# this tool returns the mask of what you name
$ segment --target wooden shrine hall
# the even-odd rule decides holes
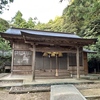
[[[74,34],[69,33],[57,32],[44,31],[27,29],[15,28],[10,28],[4,33],[0,32],[1,37],[6,38],[4,39],[9,40],[12,48],[12,54],[11,71],[12,75],[15,74],[19,75],[22,74],[32,74],[33,79],[34,81],[35,77],[53,77],[66,76],[68,75],[72,77],[74,74],[79,79],[81,74],[83,74],[83,75],[88,73],[87,54],[87,53],[84,49],[83,51],[83,46],[87,46],[96,43],[96,39],[85,39],[78,36]]]

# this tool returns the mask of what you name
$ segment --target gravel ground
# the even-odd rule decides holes
[[[50,92],[42,92],[32,93],[18,94],[9,94],[9,91],[7,90],[0,90],[0,100],[50,100]],[[98,95],[96,94],[100,95],[100,88],[98,89],[88,89],[79,91],[85,96],[90,95]],[[98,99],[87,99],[90,100],[100,100],[100,98]]]
[[[50,100],[50,92],[42,92],[32,93],[18,94],[9,94],[9,91],[4,89],[5,90],[0,90],[0,100]]]
[[[33,92],[37,92],[44,91],[42,92],[46,91],[44,92],[50,91],[50,86],[15,86],[17,87],[12,87],[9,92],[12,93],[24,93]]]
[[[96,83],[94,84],[77,84],[75,85],[77,89],[81,90],[84,89],[89,89],[100,88],[100,83]]]
[[[99,95],[100,97],[100,88],[96,89],[88,89],[80,90],[80,91],[84,96],[95,95]],[[100,99],[99,98],[99,100],[100,100]]]
[[[50,92],[41,92],[31,93],[17,94],[9,94],[9,89],[0,89],[0,100],[50,100]],[[96,95],[100,95],[100,84],[99,83],[97,84],[84,84],[76,85],[76,86],[79,90],[84,96]],[[100,100],[100,98],[98,99],[88,99],[91,100]],[[23,87],[22,89],[24,89]],[[29,89],[28,87],[27,89]]]

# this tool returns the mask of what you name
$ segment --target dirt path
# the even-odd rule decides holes
[[[19,94],[9,94],[9,91],[7,90],[0,90],[0,100],[50,100],[50,93],[48,92],[43,92],[33,93]]]

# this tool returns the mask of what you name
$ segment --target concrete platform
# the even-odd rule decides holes
[[[51,91],[50,100],[86,100],[84,96],[78,91],[74,85],[73,85],[67,84],[69,85],[57,85],[51,86]]]
[[[9,73],[1,73],[0,76],[0,78],[2,78],[9,75]]]
[[[9,81],[7,80],[11,81],[9,80],[13,81],[11,80],[22,80],[22,83],[18,83],[20,84],[14,82],[14,85],[13,83],[11,84],[8,83],[7,85],[7,83],[2,85],[0,85],[0,86],[4,86],[2,87],[6,86],[11,87],[13,84],[13,86],[17,86],[21,85],[19,86],[32,85],[50,85],[48,86],[52,85],[65,84],[72,84],[85,83],[89,83],[100,82],[100,80],[91,80],[80,78],[79,80],[75,78],[71,78],[61,79],[42,79],[44,78],[40,79],[36,78],[33,82],[32,80],[32,76],[30,75],[25,76],[27,75],[12,75],[10,74],[5,76],[1,78],[0,79],[1,80],[5,81],[3,80],[7,81],[5,80]]]

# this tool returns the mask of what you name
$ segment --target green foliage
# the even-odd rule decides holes
[[[34,20],[30,17],[28,20],[27,25],[29,29],[33,29],[35,25],[35,21],[32,21]]]
[[[0,37],[0,67],[1,65],[0,69],[2,67],[4,67],[4,65],[10,63],[11,62],[11,51],[10,52],[7,50],[11,50],[11,49],[9,42],[9,41],[6,40]],[[8,22],[5,20],[1,18],[0,19],[0,32],[5,32],[5,31],[10,27]],[[6,50],[7,52],[6,54],[6,52],[4,53],[1,52]],[[2,33],[2,34],[3,34],[4,33]]]
[[[50,20],[47,24],[50,24],[51,28],[51,30],[57,32],[61,32],[62,30],[63,21],[64,21],[62,17],[56,17],[53,22],[52,20],[50,23]],[[48,25],[48,26],[49,26],[50,25]]]
[[[90,23],[88,23],[90,24],[86,26],[86,29],[85,27],[83,31],[82,29],[82,34],[84,34],[84,37],[92,38],[90,37],[95,38],[93,37],[99,38],[100,32],[100,19],[97,19],[95,20]]]
[[[66,8],[65,9],[63,13],[64,21],[62,30],[64,30],[66,32],[74,32],[81,36],[84,35],[79,33],[82,31],[86,26],[87,28],[87,25],[96,19],[100,19],[99,17],[100,15],[100,1],[98,0],[74,0],[74,2]]]
[[[3,54],[3,55],[0,55],[0,65],[1,67],[0,68],[2,68],[6,65],[11,65],[11,51],[7,51],[9,50],[5,51],[4,50],[2,54]],[[10,55],[6,55],[4,56],[4,52],[5,53],[9,53],[10,52]],[[1,52],[1,51],[0,50],[0,52]]]
[[[37,25],[34,26],[34,29],[39,30],[45,30],[46,26],[46,24],[38,22]]]
[[[74,2],[70,5],[64,9],[62,17],[64,18],[64,22],[62,27],[62,31],[67,32],[72,32],[72,33],[74,32],[81,36],[85,38],[97,38],[98,40],[95,45],[94,45],[87,47],[87,49],[91,49],[98,52],[96,53],[98,54],[89,54],[89,60],[91,60],[93,58],[97,60],[100,60],[100,0],[74,0]]]
[[[93,58],[97,59],[95,60],[100,60],[100,19],[97,19],[95,20],[90,23],[88,23],[90,24],[86,26],[88,27],[84,28],[84,31],[83,29],[82,33],[86,39],[87,38],[97,38],[97,41],[95,45],[92,45],[87,48],[90,49],[97,51],[97,54],[93,55],[95,54],[89,54],[89,59],[91,60]],[[83,34],[83,33],[84,33],[85,34]]]
[[[0,37],[0,50],[10,50],[11,49],[10,46],[9,41],[6,40]]]
[[[9,50],[10,48],[9,42],[4,39],[0,37],[0,50]],[[9,23],[5,20],[0,18],[0,32],[5,32],[9,27]]]
[[[100,14],[100,4],[99,0],[70,0],[71,4],[70,2],[71,5],[70,5],[64,9],[62,17],[58,17],[53,20],[51,20],[47,23],[46,24],[40,23],[39,23],[33,28],[35,29],[46,30],[51,31],[64,32],[75,33],[81,36],[85,36],[86,38],[85,34],[87,34],[86,30],[84,30],[88,27],[90,27],[90,24],[95,21],[97,21],[98,22]],[[92,32],[92,31],[96,30],[94,28],[92,29],[90,34],[91,36],[91,33],[93,34],[97,34]],[[90,31],[88,28],[87,31],[89,30]]]
[[[11,23],[12,21],[12,26],[18,28],[27,28],[27,24],[26,21],[21,17],[23,16],[21,12],[19,10],[14,17],[13,16]]]
[[[36,25],[35,25],[34,29],[40,30],[51,31],[57,32],[61,32],[62,30],[63,20],[64,22],[63,17],[57,17],[53,20],[49,20],[49,22],[45,24],[44,23],[40,23],[40,22]]]
[[[5,20],[1,18],[0,19],[0,31],[2,32],[6,31],[9,27],[9,23]]]
[[[9,10],[9,3],[11,3],[15,0],[0,0],[0,14],[2,14],[4,9],[7,10]]]
[[[35,21],[32,21],[34,20],[30,17],[28,20],[28,22],[23,18],[22,17],[23,15],[19,10],[14,17],[13,17],[11,22],[11,26],[18,28],[26,28],[33,29],[35,25]]]

